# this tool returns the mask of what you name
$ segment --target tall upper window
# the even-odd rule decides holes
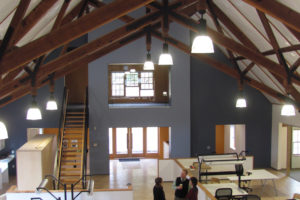
[[[169,74],[169,68],[167,67],[161,68],[161,67],[155,70],[143,70],[143,65],[109,65],[109,103],[136,103],[141,102],[145,103],[149,102],[153,103],[167,103],[169,99],[169,84],[168,78]]]
[[[235,137],[235,126],[234,125],[230,125],[230,148],[234,150],[236,150]]]
[[[300,155],[300,130],[295,130],[294,128],[293,133],[293,139],[292,137],[293,141],[293,152],[292,150],[293,155]]]

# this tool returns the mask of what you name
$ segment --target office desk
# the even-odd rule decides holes
[[[231,188],[232,190],[232,195],[235,196],[247,195],[248,193],[244,190],[239,188],[237,184],[233,183],[221,183],[217,184],[201,184],[213,195],[215,195],[216,190],[220,188]]]
[[[8,166],[9,162],[11,162],[14,158],[16,156],[12,155],[9,155],[7,158],[3,159],[0,160],[0,189],[2,189],[2,184],[4,183],[8,183],[9,181]]]
[[[249,170],[246,172],[250,172],[253,174],[245,176],[241,176],[241,180],[244,181],[250,181],[250,184],[252,180],[260,180],[264,188],[265,182],[269,180],[272,181],[274,190],[277,196],[277,190],[275,182],[275,179],[279,179],[279,177],[275,175],[264,169],[261,169],[257,170]],[[231,181],[238,181],[238,176],[228,176],[228,179]]]

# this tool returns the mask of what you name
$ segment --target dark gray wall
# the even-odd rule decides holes
[[[2,153],[7,152],[13,150],[17,150],[21,146],[27,141],[27,128],[57,128],[59,123],[60,113],[61,109],[61,102],[63,94],[64,82],[64,78],[55,81],[55,91],[54,95],[57,101],[58,105],[58,111],[46,111],[46,103],[50,95],[49,92],[49,86],[47,85],[39,89],[37,95],[36,99],[42,113],[42,120],[31,121],[26,119],[27,110],[31,103],[32,99],[31,95],[27,95],[15,101],[0,109],[0,118],[6,125],[8,133],[8,139],[5,140],[5,149],[0,152]]]
[[[236,80],[208,65],[191,57],[191,142],[191,151],[194,156],[200,153],[210,153],[215,151],[215,126],[218,124],[246,124],[246,150],[250,151],[255,156],[254,167],[270,167],[271,134],[272,112],[272,108],[271,104],[261,93],[254,89],[247,86],[244,89],[247,100],[248,106],[246,109],[241,109],[235,108],[235,100],[238,89]],[[227,58],[218,50],[212,56],[218,60],[227,64],[231,65]]]
[[[89,92],[90,114],[90,165],[92,174],[109,174],[108,132],[108,127],[132,127],[141,126],[139,127],[152,126],[171,127],[171,157],[190,157],[190,89],[190,60],[189,56],[174,48],[170,47],[170,51],[173,55],[174,63],[170,70],[171,78],[171,102],[170,106],[166,106],[146,108],[109,108],[108,101],[108,65],[112,63],[144,63],[146,56],[145,38],[142,38],[101,58],[100,58],[89,64]],[[189,38],[189,31],[175,24],[172,24],[170,34],[175,37],[180,39],[188,44]],[[123,24],[119,21],[115,21],[110,24],[99,29],[89,34],[89,41],[94,39]],[[152,57],[154,62],[157,62],[163,43],[153,38],[152,47]]]

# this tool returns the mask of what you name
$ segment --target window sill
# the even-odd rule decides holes
[[[117,103],[113,104],[109,104],[109,109],[120,109],[121,107],[121,109],[125,108],[123,109],[140,108],[170,108],[170,104],[168,103]]]

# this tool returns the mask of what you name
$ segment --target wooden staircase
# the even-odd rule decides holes
[[[84,144],[85,119],[85,114],[84,105],[68,105],[65,116],[65,121],[62,136],[62,142],[60,164],[59,179],[63,184],[67,184],[67,188],[70,188],[72,183],[73,184],[78,181],[82,176]],[[81,184],[79,184],[75,187],[81,187]]]

